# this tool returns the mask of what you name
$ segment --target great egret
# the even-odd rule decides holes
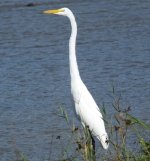
[[[102,115],[99,108],[98,107],[92,96],[85,85],[81,79],[78,68],[76,57],[76,42],[77,30],[77,26],[75,18],[71,10],[67,8],[63,8],[59,9],[53,10],[48,10],[44,11],[44,13],[49,14],[54,14],[66,16],[69,18],[71,24],[72,30],[69,42],[69,59],[70,65],[71,85],[71,91],[75,104],[75,109],[78,116],[80,117],[83,127],[87,126],[92,134],[98,138],[98,139],[101,143],[104,149],[108,149],[109,144],[107,132],[106,132],[104,123]]]

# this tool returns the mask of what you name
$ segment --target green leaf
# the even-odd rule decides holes
[[[141,120],[136,118],[129,114],[127,114],[127,117],[131,120],[132,124],[136,123],[140,125],[149,130],[150,130],[150,125],[149,125],[145,123]]]

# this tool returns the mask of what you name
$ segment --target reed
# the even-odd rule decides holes
[[[107,130],[109,134],[109,138],[110,146],[108,152],[98,156],[96,154],[97,150],[93,149],[92,142],[92,138],[88,128],[82,129],[80,129],[74,125],[72,126],[73,132],[76,137],[74,137],[77,146],[76,150],[78,151],[78,156],[80,155],[83,161],[149,161],[150,155],[150,142],[144,136],[145,132],[146,133],[150,135],[150,125],[147,124],[143,121],[131,115],[131,108],[130,106],[124,107],[121,103],[121,96],[117,96],[115,93],[114,87],[113,89],[112,102],[112,106],[114,110],[114,113],[111,119],[107,119],[108,115],[104,103],[101,107],[101,110],[103,113],[105,123],[107,127]],[[68,116],[64,109],[62,111],[62,107],[61,106],[61,108],[62,114],[68,124],[69,122]],[[137,139],[134,143],[130,143],[131,137],[133,137]],[[141,134],[141,130],[142,128],[142,132]]]
[[[107,152],[102,149],[103,154],[99,154],[97,149],[93,148],[93,139],[89,130],[88,127],[84,128],[80,128],[75,126],[74,122],[69,118],[67,113],[64,107],[60,105],[59,112],[57,110],[57,116],[65,121],[68,127],[69,131],[69,137],[67,136],[68,141],[67,142],[67,146],[63,147],[63,153],[61,159],[57,160],[58,161],[115,161],[150,161],[150,142],[146,136],[145,138],[145,134],[150,135],[150,126],[143,121],[131,115],[131,107],[129,106],[124,107],[121,102],[121,96],[117,96],[113,87],[112,104],[112,111],[114,111],[111,118],[108,114],[104,103],[100,108],[103,114],[105,123],[107,128],[107,131],[109,135],[109,140],[110,146]],[[27,157],[17,150],[16,154],[17,158],[16,161],[28,161]],[[130,141],[133,136],[136,141]],[[46,161],[51,161],[51,156],[50,158]],[[73,150],[74,154],[72,154],[72,148]],[[49,151],[52,152],[52,149]]]

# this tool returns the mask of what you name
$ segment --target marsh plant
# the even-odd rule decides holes
[[[139,119],[131,115],[131,108],[130,106],[124,107],[122,106],[121,101],[121,96],[116,96],[115,91],[113,88],[113,101],[112,105],[115,110],[113,117],[111,122],[108,122],[108,126],[110,130],[110,140],[111,148],[110,152],[112,152],[112,154],[110,153],[112,157],[112,159],[111,160],[109,155],[107,159],[105,160],[120,161],[147,161],[150,159],[150,143],[147,136],[147,138],[144,137],[145,133],[150,134],[150,126],[145,123]],[[134,139],[131,138],[133,137]]]
[[[131,115],[131,107],[129,106],[124,107],[121,103],[121,96],[117,96],[113,87],[112,102],[112,108],[113,114],[109,117],[104,103],[100,108],[104,118],[105,123],[107,127],[107,131],[109,135],[109,144],[110,144],[109,148],[106,153],[102,148],[102,152],[103,153],[99,154],[99,149],[95,149],[93,146],[93,139],[89,130],[88,127],[82,128],[77,127],[69,117],[65,109],[62,105],[57,112],[57,116],[62,118],[66,123],[70,132],[69,133],[70,137],[66,136],[68,140],[66,146],[63,146],[63,151],[61,159],[56,161],[150,161],[150,125],[149,125],[137,118]],[[17,161],[28,161],[27,157],[17,149],[16,153]],[[53,142],[51,142],[51,148],[50,153],[52,153]],[[50,154],[48,161],[53,161]],[[61,136],[57,136],[56,138],[61,140]]]
[[[76,145],[76,150],[78,154],[77,156],[81,156],[81,158],[79,159],[74,157],[74,160],[93,161],[149,161],[150,159],[150,141],[148,137],[145,137],[145,134],[150,135],[150,126],[145,123],[139,119],[131,115],[131,108],[130,106],[124,107],[122,106],[121,101],[121,96],[117,96],[114,89],[113,88],[112,100],[113,98],[112,105],[113,109],[114,112],[111,118],[107,119],[108,115],[105,106],[101,106],[101,110],[103,113],[105,123],[107,126],[107,130],[109,134],[109,140],[110,146],[107,152],[102,155],[96,155],[97,151],[94,148],[92,143],[93,143],[90,132],[89,133],[88,127],[84,129],[80,129],[73,124],[71,127],[70,122],[67,114],[63,107],[59,108],[61,109],[61,116],[64,117],[71,129],[74,136],[76,137],[72,137],[74,143],[75,141]]]

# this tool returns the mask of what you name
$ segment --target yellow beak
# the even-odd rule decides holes
[[[49,14],[56,14],[60,12],[63,12],[63,9],[57,9],[53,10],[47,10],[42,13]]]

